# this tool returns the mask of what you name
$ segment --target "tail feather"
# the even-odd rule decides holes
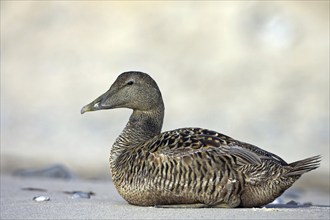
[[[317,155],[317,156],[312,157],[297,161],[289,164],[289,167],[293,168],[284,175],[289,176],[294,176],[299,175],[299,176],[305,173],[315,169],[319,167],[320,165],[321,159],[321,155]]]

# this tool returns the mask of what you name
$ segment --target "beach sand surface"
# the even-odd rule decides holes
[[[23,177],[19,177],[7,175],[1,176],[1,219],[329,219],[330,213],[329,194],[315,189],[307,190],[296,190],[293,188],[286,192],[288,196],[284,197],[284,204],[274,204],[261,208],[246,208],[226,209],[214,208],[192,209],[182,209],[143,207],[134,206],[127,203],[117,192],[110,180],[93,180],[77,179],[67,180],[51,178]],[[74,199],[68,192],[74,191],[92,192],[93,193],[89,199],[83,198]],[[38,196],[50,197],[50,201],[37,202],[32,199]],[[292,199],[299,204],[288,205],[286,200]]]

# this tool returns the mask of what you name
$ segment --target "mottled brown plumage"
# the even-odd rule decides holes
[[[124,108],[132,108],[133,112],[125,128],[112,146],[110,158],[110,166],[113,182],[121,196],[131,204],[143,206],[182,207],[255,207],[264,205],[272,201],[279,196],[297,180],[301,175],[318,167],[320,162],[320,155],[288,164],[278,156],[250,144],[244,143],[214,131],[198,128],[184,128],[161,133],[164,114],[164,105],[160,91],[154,80],[147,73],[137,72],[125,72],[120,75],[108,91],[89,104],[82,108],[81,113],[103,109]]]

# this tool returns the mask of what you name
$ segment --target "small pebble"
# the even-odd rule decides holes
[[[38,191],[45,192],[48,190],[40,188],[28,187],[24,187],[26,188],[21,188],[22,190],[33,191]]]
[[[293,205],[295,206],[299,205],[299,203],[293,200],[290,201],[285,204],[289,205]]]
[[[37,202],[49,201],[50,199],[50,197],[44,196],[35,196],[37,197],[33,197],[33,200]]]
[[[92,195],[95,195],[95,193],[90,191],[89,192],[79,191],[72,191],[70,192],[66,191],[63,193],[72,194],[71,198],[74,199],[84,198],[85,199],[90,199]]]

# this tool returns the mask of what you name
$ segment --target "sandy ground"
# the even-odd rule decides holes
[[[45,178],[28,178],[8,176],[1,176],[1,219],[266,219],[329,219],[330,215],[330,211],[329,194],[314,190],[303,191],[301,190],[292,190],[286,193],[282,200],[284,204],[293,199],[300,205],[276,204],[270,205],[265,208],[231,209],[206,208],[204,209],[177,209],[146,207],[138,207],[127,204],[119,195],[110,180],[88,180],[78,179],[68,180]],[[83,198],[73,199],[71,195],[63,192],[79,190],[96,193],[89,199]],[[50,198],[50,201],[37,202],[32,199],[37,196],[46,196]]]

